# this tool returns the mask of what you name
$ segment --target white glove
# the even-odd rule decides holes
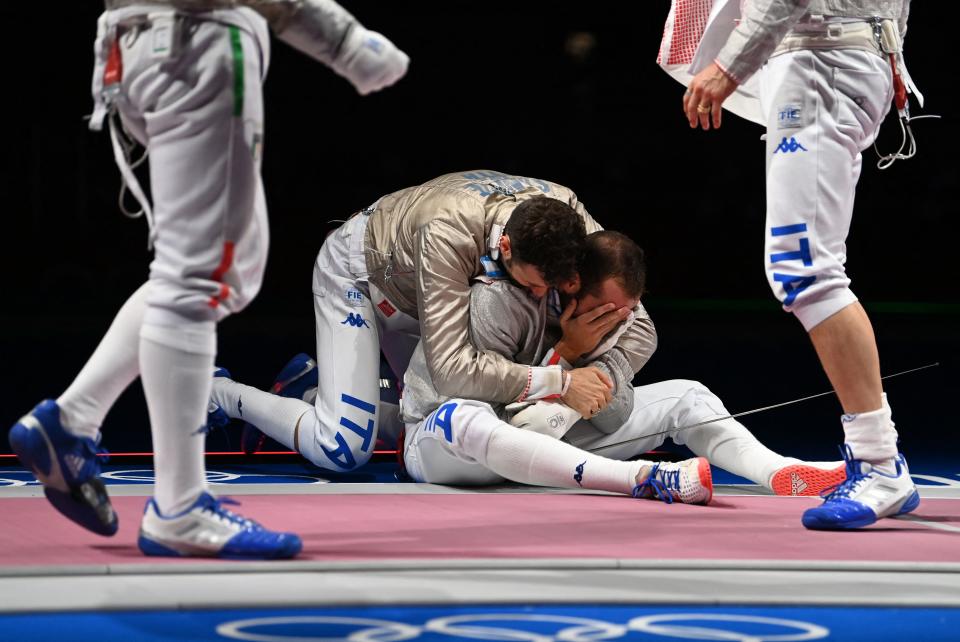
[[[510,419],[510,423],[516,427],[547,435],[557,439],[562,438],[576,422],[582,418],[580,414],[564,404],[560,402],[541,400],[520,411]]]
[[[409,57],[395,46],[392,42],[380,33],[369,30],[357,23],[350,31],[341,47],[338,57],[331,66],[335,72],[349,80],[361,95],[366,95],[392,85],[406,74],[409,63]]]

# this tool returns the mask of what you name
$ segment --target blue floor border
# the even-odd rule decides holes
[[[566,640],[612,640],[631,642],[662,640],[728,640],[751,642],[798,640],[840,640],[846,642],[897,640],[954,641],[960,628],[960,608],[916,608],[773,606],[709,606],[699,605],[641,606],[584,604],[580,605],[387,606],[280,609],[148,611],[0,615],[0,640],[26,642],[66,639],[72,642],[111,642],[115,640],[151,642],[186,639],[198,642],[233,640],[283,641],[338,640],[392,641],[485,640],[531,641]]]

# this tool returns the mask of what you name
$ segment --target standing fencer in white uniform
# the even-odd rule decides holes
[[[487,485],[509,480],[528,484],[607,491],[688,503],[707,503],[711,494],[711,476],[708,461],[782,495],[813,495],[843,480],[844,462],[806,462],[782,456],[768,449],[728,412],[714,393],[696,381],[674,380],[633,387],[617,364],[621,357],[611,348],[618,329],[600,341],[571,336],[573,318],[582,318],[604,303],[632,309],[637,305],[645,283],[643,252],[631,239],[617,232],[603,231],[589,235],[581,263],[581,282],[575,305],[559,317],[548,297],[537,300],[508,280],[479,279],[471,288],[471,340],[477,349],[494,352],[521,363],[560,363],[569,368],[562,346],[575,345],[573,363],[591,362],[608,372],[615,384],[613,400],[604,411],[588,420],[557,400],[507,406],[439,395],[425,366],[423,350],[417,349],[406,372],[402,415],[407,424],[403,455],[406,471],[415,481],[455,485]],[[669,436],[676,444],[687,445],[698,457],[678,463],[658,463],[636,458],[662,445]]]
[[[263,137],[262,85],[269,63],[269,27],[284,41],[332,68],[364,94],[389,86],[404,75],[409,59],[386,38],[367,29],[333,0],[106,0],[106,12],[99,18],[93,86],[95,108],[90,127],[99,130],[108,119],[116,159],[126,186],[139,201],[149,225],[149,238],[155,253],[148,280],[125,302],[102,341],[73,383],[58,399],[43,401],[11,429],[10,442],[21,461],[35,472],[53,506],[76,523],[102,535],[114,535],[119,525],[100,477],[97,453],[103,418],[124,389],[140,375],[148,405],[155,456],[155,496],[147,503],[137,544],[146,555],[193,555],[250,558],[294,557],[303,547],[297,534],[274,532],[229,511],[207,492],[204,459],[206,412],[215,353],[217,321],[247,306],[261,286],[268,245],[267,215],[260,177],[260,153]],[[130,168],[128,135],[149,151],[152,203],[147,201]]]
[[[787,311],[794,313],[807,331],[842,406],[847,480],[820,505],[803,513],[803,525],[812,529],[851,529],[870,525],[880,518],[910,512],[919,505],[919,497],[898,447],[898,437],[881,383],[878,351],[871,323],[850,288],[845,269],[845,244],[853,211],[855,190],[862,163],[861,154],[873,141],[896,92],[901,115],[907,87],[912,86],[903,61],[902,36],[906,31],[910,0],[748,0],[742,5],[742,17],[710,64],[694,76],[683,98],[683,108],[691,127],[720,127],[722,103],[755,73],[759,74],[760,102],[766,124],[766,179],[767,213],[764,261],[770,286]]]

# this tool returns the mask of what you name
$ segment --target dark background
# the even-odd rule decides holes
[[[601,224],[633,236],[649,253],[649,294],[644,301],[658,325],[661,346],[636,383],[676,377],[699,379],[716,391],[733,413],[829,389],[800,323],[779,309],[763,274],[764,158],[760,128],[728,114],[720,131],[690,131],[679,111],[682,87],[657,68],[655,60],[668,0],[630,4],[635,16],[621,3],[498,2],[343,2],[369,28],[385,33],[413,59],[409,73],[397,86],[362,99],[344,79],[276,40],[265,90],[266,140],[263,172],[271,219],[271,256],[262,292],[248,309],[220,325],[220,361],[242,380],[265,388],[293,352],[313,350],[311,266],[330,224],[387,193],[456,170],[484,168],[549,179],[572,187]],[[4,154],[0,155],[0,203],[5,228],[0,243],[2,398],[0,425],[8,426],[43,397],[55,397],[69,384],[125,299],[147,277],[146,223],[124,219],[116,207],[119,182],[107,135],[86,130],[97,1],[2,4]],[[919,156],[880,173],[873,150],[867,150],[848,250],[852,285],[875,322],[885,374],[939,361],[941,367],[895,379],[888,386],[906,452],[953,458],[958,420],[949,403],[958,383],[958,177],[952,49],[956,10],[945,3],[914,2],[906,50],[911,72],[927,99],[927,113],[940,113],[944,120],[918,122]],[[841,437],[836,399],[829,397],[752,417],[746,423],[773,447],[809,457],[832,458]],[[139,384],[134,384],[106,419],[104,445],[115,451],[148,449],[146,412]],[[884,152],[899,144],[899,130],[891,116],[879,139]],[[576,52],[569,44],[587,38],[594,46]]]

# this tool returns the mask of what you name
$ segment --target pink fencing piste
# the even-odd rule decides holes
[[[802,510],[815,505],[819,499],[754,496],[720,496],[708,506],[668,505],[655,501],[603,495],[494,493],[490,494],[385,494],[245,495],[237,511],[274,529],[298,532],[305,542],[301,560],[339,561],[412,560],[595,558],[635,560],[783,560],[960,562],[960,500],[925,499],[914,516],[923,522],[887,519],[859,532],[812,532],[800,526]],[[0,565],[21,566],[155,563],[164,558],[145,558],[136,547],[137,530],[145,499],[118,495],[113,500],[121,521],[119,533],[110,539],[91,534],[61,517],[41,498],[11,498],[0,500],[4,517],[0,537]]]

